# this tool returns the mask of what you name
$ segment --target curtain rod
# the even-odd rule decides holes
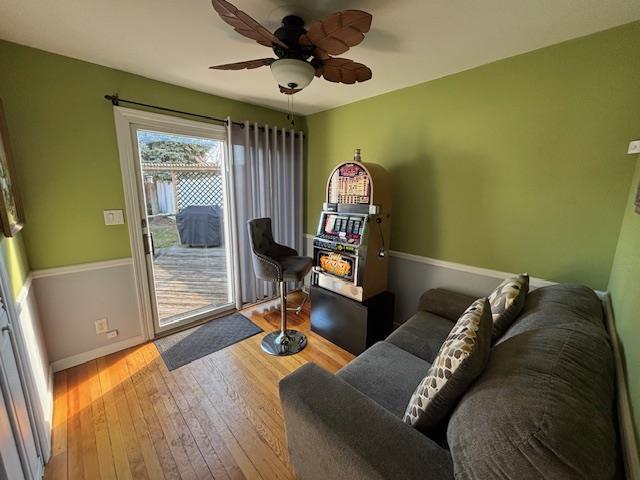
[[[120,98],[117,93],[104,95],[104,99],[105,99],[111,102],[113,106],[118,106],[122,103],[124,103],[141,106],[158,110],[190,116],[204,119],[228,125],[228,121],[225,119],[199,114],[173,109],[149,104],[148,104],[126,99]],[[232,121],[232,124],[244,128],[245,124],[241,122]],[[264,130],[264,127],[258,126],[258,130]],[[277,133],[281,134],[281,129],[277,128]],[[293,135],[297,135],[298,132],[293,131]],[[283,129],[285,133],[290,133]],[[252,126],[251,122],[248,126]]]

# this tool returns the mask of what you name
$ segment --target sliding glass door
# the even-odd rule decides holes
[[[159,333],[208,318],[234,308],[234,272],[231,254],[229,199],[225,163],[226,146],[223,132],[219,135],[203,136],[201,131],[192,133],[184,129],[159,128],[145,125],[132,125],[132,142],[135,148],[139,204],[143,242],[155,332]]]

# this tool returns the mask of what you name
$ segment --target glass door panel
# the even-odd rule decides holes
[[[161,331],[204,318],[233,306],[234,301],[232,271],[228,230],[228,208],[224,162],[224,140],[137,128],[135,132],[140,170],[140,189],[143,213],[143,228],[156,330]]]

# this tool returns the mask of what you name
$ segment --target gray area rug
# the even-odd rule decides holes
[[[263,331],[248,319],[239,313],[234,313],[208,322],[202,325],[161,338],[154,341],[168,369],[173,370],[209,354],[217,351]]]

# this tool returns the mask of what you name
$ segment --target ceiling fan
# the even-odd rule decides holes
[[[343,53],[362,42],[371,25],[372,17],[369,13],[358,10],[345,10],[331,14],[325,20],[313,22],[307,31],[303,19],[295,15],[289,15],[283,18],[281,27],[272,33],[252,18],[225,0],[212,0],[213,8],[225,22],[233,27],[235,31],[265,46],[272,48],[277,58],[264,58],[214,66],[210,69],[227,70],[253,69],[268,65],[282,93],[290,95],[298,92],[309,85],[315,75],[331,82],[350,84],[357,82],[363,82],[372,78],[371,69],[365,65],[348,59],[333,57]]]

